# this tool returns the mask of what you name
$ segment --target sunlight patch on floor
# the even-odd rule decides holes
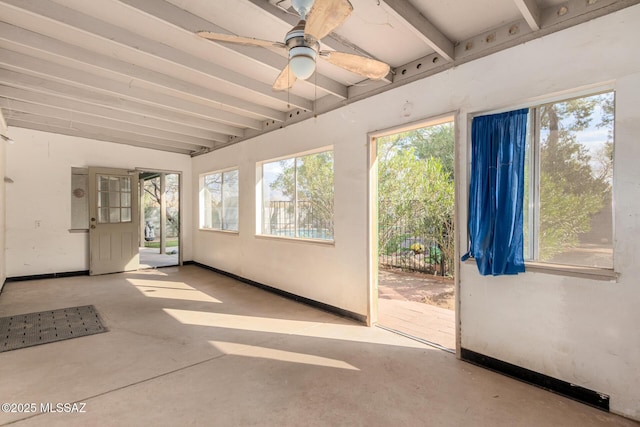
[[[223,353],[230,355],[273,360],[285,362],[327,367],[333,368],[359,371],[359,369],[344,361],[319,356],[264,347],[252,346],[230,342],[214,341],[209,341],[214,347]]]
[[[433,348],[423,344],[377,328],[372,328],[362,325],[350,323],[342,324],[285,319],[218,313],[190,310],[163,308],[163,311],[182,324],[198,326],[206,326],[218,328],[226,328],[258,332],[282,334],[340,341],[379,344],[410,348],[418,348],[428,350],[434,350]]]

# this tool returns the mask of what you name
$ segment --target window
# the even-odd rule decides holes
[[[531,124],[525,160],[524,247],[526,260],[560,264],[604,268],[613,268],[613,224],[612,193],[614,134],[614,92],[609,92],[545,104],[530,109]]]
[[[333,181],[333,154],[331,150],[262,164],[262,234],[298,238],[329,240],[333,240],[334,236],[333,217],[334,190]]]
[[[88,169],[72,167],[71,184],[71,230],[89,230],[89,213],[88,190]]]
[[[104,175],[97,175],[98,217],[98,223],[123,223],[132,221],[131,177],[124,177]]]
[[[236,169],[222,172],[212,173],[201,176],[200,185],[200,228],[206,229],[238,231],[238,183],[239,171]]]

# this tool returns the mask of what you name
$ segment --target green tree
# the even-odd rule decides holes
[[[333,153],[328,151],[297,158],[295,163],[285,160],[280,163],[283,171],[274,181],[271,185],[271,189],[279,191],[289,200],[296,200],[298,207],[298,229],[306,229],[321,230],[333,236],[334,194]]]
[[[424,159],[435,158],[441,161],[444,171],[449,174],[450,179],[454,180],[455,143],[454,126],[454,122],[443,123],[443,124],[426,127],[416,130],[414,135],[412,135],[412,145],[416,147],[416,156],[420,159]]]
[[[165,197],[167,209],[166,215],[167,223],[167,237],[177,237],[179,234],[179,174],[167,174],[165,177]],[[160,218],[159,212],[161,195],[160,186],[160,176],[150,179],[144,181],[144,205],[145,219],[151,221],[152,224]]]
[[[453,163],[446,167],[448,156],[443,156],[444,160],[436,156],[439,150],[446,151],[444,147],[450,144],[453,151],[453,142],[434,144],[433,149],[427,148],[428,142],[425,138],[429,133],[421,129],[420,135],[415,131],[398,134],[378,139],[378,192],[380,201],[378,211],[378,234],[379,253],[398,252],[398,239],[404,238],[398,231],[400,227],[411,236],[428,236],[436,242],[447,264],[447,270],[452,272],[455,247],[453,228],[454,202]],[[440,137],[444,138],[440,132],[433,132]]]
[[[449,122],[394,134],[378,139],[383,143],[389,146],[387,152],[391,152],[395,150],[414,148],[416,158],[424,160],[431,158],[439,159],[443,166],[444,171],[448,173],[453,180],[454,176],[454,150],[455,139],[453,122]]]
[[[592,218],[603,208],[605,201],[610,200],[611,186],[613,143],[609,140],[596,152],[590,151],[587,146],[578,140],[579,133],[591,128],[612,126],[613,94],[606,94],[540,106],[541,137],[540,152],[540,211],[539,258],[544,261],[577,245],[581,234],[590,231]],[[600,115],[594,113],[600,108]]]

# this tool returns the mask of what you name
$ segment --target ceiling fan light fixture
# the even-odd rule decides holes
[[[289,66],[297,78],[304,80],[308,79],[314,73],[316,65],[316,58],[317,52],[313,48],[302,46],[291,48],[289,52]]]

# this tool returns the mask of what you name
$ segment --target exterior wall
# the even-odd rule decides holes
[[[235,166],[240,168],[240,231],[237,235],[198,230],[197,207],[193,218],[194,260],[274,287],[361,314],[367,314],[369,289],[368,264],[368,136],[371,132],[455,111],[458,124],[458,245],[463,251],[466,247],[469,147],[467,123],[471,114],[520,106],[557,95],[611,83],[617,91],[615,173],[615,267],[619,277],[616,283],[530,272],[514,277],[482,278],[472,264],[458,265],[462,347],[610,395],[612,411],[640,420],[640,309],[639,263],[634,259],[639,250],[640,170],[636,165],[640,155],[640,105],[640,56],[635,55],[635,41],[640,39],[640,5],[624,10],[472,62],[317,117],[194,159],[193,164],[193,201],[197,204],[198,176],[202,173]],[[322,245],[256,237],[256,162],[301,152],[328,145],[334,145],[335,173],[335,245]],[[402,108],[407,101],[414,105],[411,117],[403,117]]]
[[[88,233],[70,233],[71,209],[71,167],[99,166],[132,169],[137,167],[178,171],[183,172],[183,216],[184,260],[191,259],[191,183],[191,158],[188,156],[62,135],[16,128],[11,128],[11,134],[16,143],[7,147],[7,174],[15,181],[7,187],[6,273],[8,277],[89,270]],[[35,221],[40,221],[40,228],[35,227]]]

